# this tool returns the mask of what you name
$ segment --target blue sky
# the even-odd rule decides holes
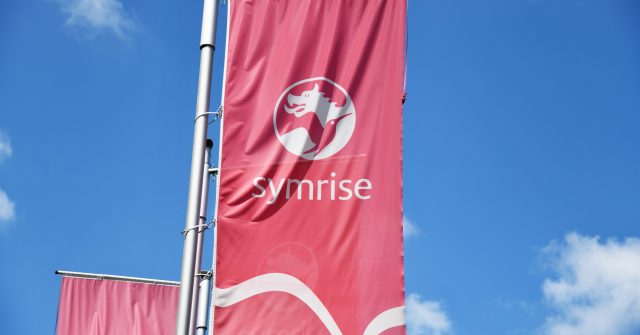
[[[404,209],[413,231],[405,240],[408,327],[413,334],[504,335],[640,334],[640,3],[633,0],[410,0],[408,100],[404,110]],[[24,0],[0,3],[0,289],[0,334],[53,334],[60,280],[52,273],[58,269],[178,280],[190,161],[199,54],[201,1],[81,0]],[[219,30],[211,101],[219,102],[224,30]],[[225,11],[221,11],[220,27],[225,27]]]

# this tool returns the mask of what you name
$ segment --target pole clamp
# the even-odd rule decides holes
[[[212,219],[206,224],[207,228],[205,229],[209,229],[216,226],[217,222],[217,219],[214,218]]]
[[[213,120],[212,119],[209,123],[209,125],[216,121],[217,120],[221,118],[222,118],[223,112],[223,106],[219,106],[217,110],[216,111],[212,113],[214,115]]]
[[[223,113],[223,107],[221,106],[219,106],[217,110],[214,112],[205,112],[200,114],[195,117],[194,122],[195,124],[199,118],[204,116],[207,115],[214,115],[214,118],[208,123],[210,124],[221,118]]]
[[[181,233],[182,235],[186,237],[187,233],[191,230],[198,230],[195,232],[199,233],[211,228],[214,227],[217,221],[216,219],[211,219],[208,223],[204,224],[199,224],[189,228],[184,229]]]
[[[197,277],[201,277],[201,280],[208,279],[212,278],[213,272],[214,271],[210,270],[206,272],[204,272],[204,271],[200,273],[194,275]]]

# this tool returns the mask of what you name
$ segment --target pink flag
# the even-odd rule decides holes
[[[403,281],[401,139],[406,2],[402,0],[266,0],[262,1],[230,0],[229,5],[228,49],[225,63],[224,108],[217,235],[215,312],[214,329],[217,334],[401,334],[405,332],[403,312],[404,298]]]
[[[58,310],[57,335],[173,335],[175,331],[179,286],[174,286],[107,280],[103,280],[67,277],[63,277]]]

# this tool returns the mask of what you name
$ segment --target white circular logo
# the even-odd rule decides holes
[[[279,97],[274,109],[273,123],[278,140],[291,153],[308,160],[319,160],[332,156],[345,147],[354,132],[356,120],[356,111],[352,99],[344,88],[332,80],[322,77],[316,77],[298,81],[287,88]]]

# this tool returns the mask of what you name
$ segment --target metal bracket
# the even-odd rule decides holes
[[[223,113],[223,107],[221,106],[219,106],[217,110],[214,112],[207,112],[197,115],[194,120],[194,124],[200,117],[207,115],[214,115],[214,118],[208,123],[210,124],[221,118]]]
[[[212,115],[214,115],[213,119],[209,122],[209,125],[216,121],[217,120],[221,118],[222,118],[223,112],[223,106],[219,106],[217,110],[215,112],[211,112]]]
[[[202,281],[204,279],[210,279],[212,276],[214,271],[210,270],[205,272],[204,271],[194,275],[197,277],[201,277]]]
[[[198,119],[199,118],[206,115],[212,114],[216,114],[218,112],[207,112],[197,115],[195,119],[194,118],[194,123],[196,123]]]
[[[207,228],[205,229],[211,229],[209,228],[215,227],[215,226],[217,223],[217,219],[213,218],[215,219],[212,219],[206,224]]]
[[[219,171],[219,168],[213,167],[212,167],[208,169],[208,172],[210,175],[217,176]]]
[[[195,226],[188,228],[182,231],[181,234],[186,237],[186,235],[190,230],[194,230],[198,229],[196,232],[198,233],[214,227],[217,221],[216,219],[212,219],[212,220],[205,224],[199,224]],[[201,229],[202,227],[202,230],[198,230]]]
[[[207,225],[205,224],[198,224],[198,225],[188,228],[182,231],[181,234],[186,237],[187,233],[191,230],[193,230],[203,228],[206,230],[207,229]],[[199,232],[201,231],[196,231]]]

